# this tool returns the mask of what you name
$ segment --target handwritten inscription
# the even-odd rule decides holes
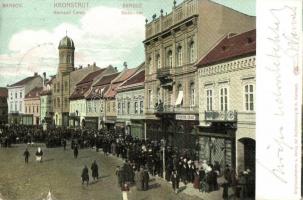
[[[285,184],[288,184],[286,166],[287,166],[286,159],[286,152],[293,150],[293,146],[287,143],[286,138],[287,132],[284,127],[283,120],[287,111],[285,107],[285,102],[283,101],[282,90],[283,85],[282,78],[283,77],[282,70],[286,67],[294,67],[293,71],[298,71],[297,63],[299,46],[299,39],[296,20],[297,14],[296,7],[284,6],[278,9],[273,9],[269,10],[273,23],[268,27],[269,35],[270,35],[267,39],[269,42],[269,50],[266,55],[269,61],[270,61],[266,67],[266,68],[272,75],[274,82],[274,87],[272,91],[275,105],[275,109],[273,114],[280,122],[277,128],[278,132],[274,134],[272,141],[268,146],[266,150],[271,152],[274,155],[272,165],[268,164],[260,163],[260,160],[256,160],[259,164],[273,175],[276,179]],[[291,19],[291,22],[288,29],[286,30],[281,19],[286,16]],[[282,60],[285,56],[293,62],[293,66],[282,66]]]

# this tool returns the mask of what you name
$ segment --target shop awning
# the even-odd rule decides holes
[[[183,91],[179,91],[178,96],[175,103],[176,107],[178,105],[181,105],[183,98]]]

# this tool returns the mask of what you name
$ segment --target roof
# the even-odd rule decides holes
[[[77,86],[85,83],[92,82],[94,79],[96,77],[101,74],[101,73],[105,71],[106,68],[105,68],[92,72],[85,77],[78,83],[76,84]]]
[[[43,90],[40,92],[40,96],[51,95],[52,93],[52,91],[50,90]]]
[[[69,99],[73,100],[85,98],[85,93],[89,90],[91,86],[91,82],[87,82],[89,83],[82,84],[81,86],[77,86],[73,92],[70,96]]]
[[[8,86],[10,87],[21,86],[26,84],[32,80],[37,77],[41,77],[37,75],[34,76],[28,77],[22,80],[11,85]]]
[[[34,88],[25,95],[25,99],[31,98],[35,98],[40,96],[40,92],[42,91],[43,87],[36,87]]]
[[[205,56],[198,62],[197,66],[200,67],[207,65],[216,63],[233,58],[247,55],[251,54],[255,54],[256,50],[256,29],[249,31],[239,34],[231,36],[227,36],[223,39]]]
[[[142,70],[140,71],[135,74],[130,78],[123,83],[120,87],[126,87],[137,84],[144,83],[145,79],[145,70]]]
[[[66,36],[60,40],[58,48],[60,49],[63,48],[68,48],[75,49],[73,40],[67,36]]]
[[[49,84],[51,85],[53,81],[56,77],[56,75],[52,76],[49,77],[51,77],[50,80],[46,81],[46,85]]]
[[[137,68],[133,68],[131,69],[126,69],[122,72],[121,73],[119,77],[118,77],[114,80],[113,81],[110,87],[104,95],[107,98],[114,98],[117,93],[117,90],[120,85],[126,80],[134,74],[137,70]]]
[[[8,96],[8,89],[4,87],[0,87],[0,97],[4,97],[7,98]]]
[[[131,69],[127,69],[123,70],[119,76],[115,79],[114,79],[112,83],[117,83],[122,82],[126,80],[131,76],[137,71],[137,68],[133,68]]]
[[[95,86],[99,86],[103,85],[110,84],[112,80],[116,78],[120,73],[119,71],[118,73],[114,73],[109,75],[103,76],[98,82],[93,85]]]

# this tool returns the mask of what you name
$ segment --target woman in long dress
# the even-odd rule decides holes
[[[39,146],[38,149],[35,155],[36,155],[36,161],[42,162],[43,152]]]

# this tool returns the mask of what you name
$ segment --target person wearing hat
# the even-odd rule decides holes
[[[82,171],[81,177],[82,179],[82,183],[83,185],[85,181],[86,182],[88,187],[89,179],[89,175],[87,166],[85,165]]]
[[[26,147],[26,151],[25,149],[23,156],[24,154],[25,160],[25,162],[27,165],[30,154],[27,148]]]

